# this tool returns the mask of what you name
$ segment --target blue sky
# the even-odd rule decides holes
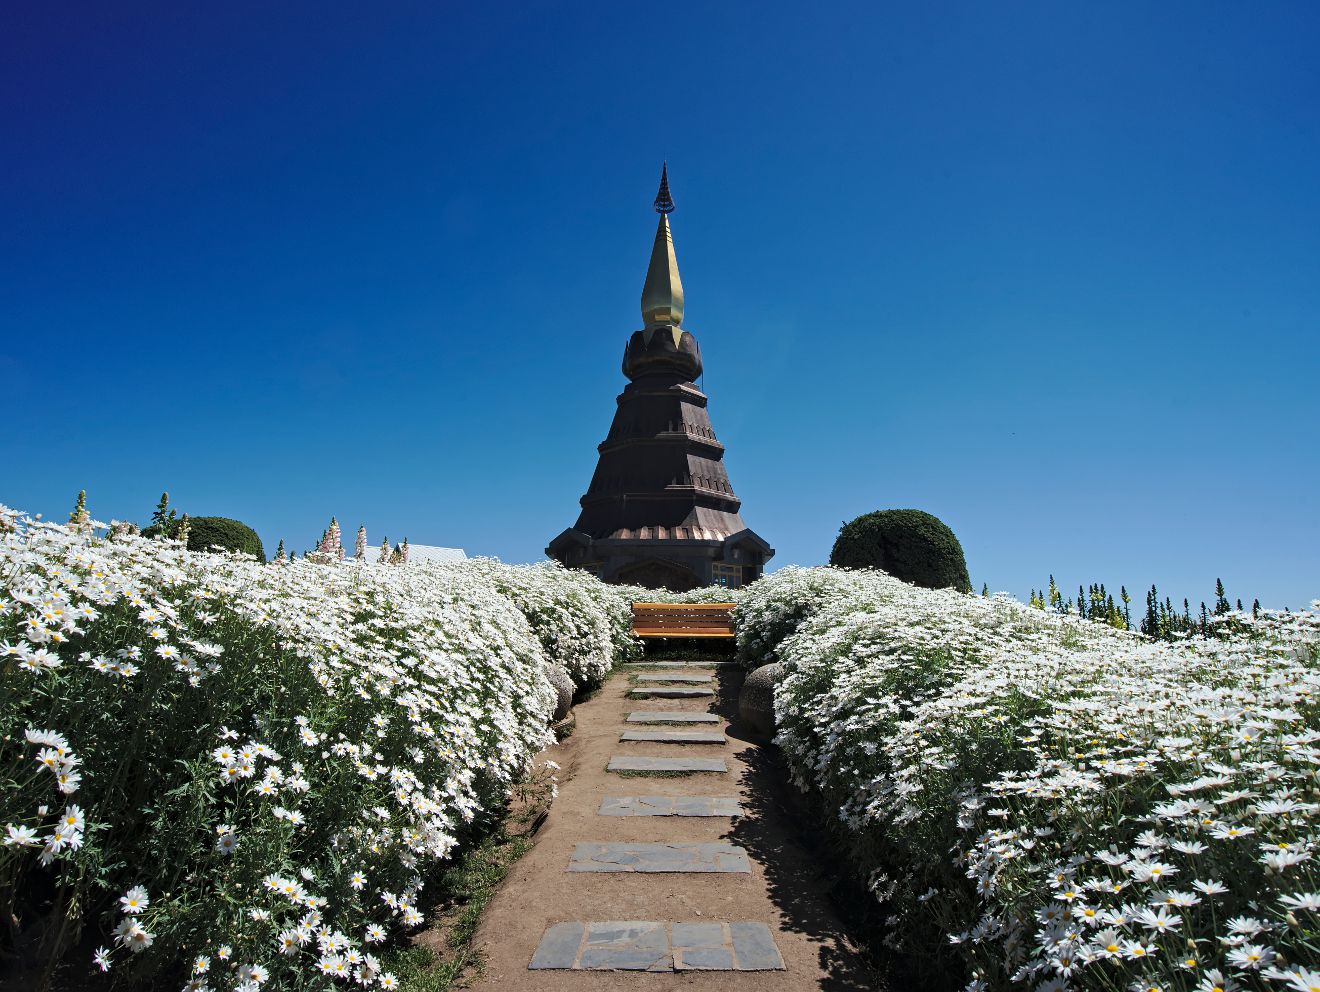
[[[623,381],[618,360],[632,330],[656,216],[650,208],[661,159],[669,159],[688,326],[702,342],[711,412],[747,522],[779,550],[773,564],[824,562],[841,521],[871,509],[914,506],[936,513],[962,538],[974,582],[1024,596],[1053,572],[1066,589],[1093,581],[1207,599],[1220,575],[1233,595],[1296,609],[1320,594],[1319,358],[1320,300],[1320,9],[1311,4],[563,4],[307,3],[14,5],[0,41],[0,253],[0,373],[4,386],[0,502],[62,516],[83,487],[97,516],[146,520],[163,488],[184,511],[243,518],[267,541],[310,547],[332,513],[351,530],[529,561],[575,517]]]

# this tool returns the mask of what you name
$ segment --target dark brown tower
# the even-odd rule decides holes
[[[630,381],[617,399],[617,408],[607,439],[598,446],[599,460],[576,524],[552,540],[546,553],[567,566],[588,569],[607,581],[681,590],[709,584],[739,586],[758,577],[774,550],[744,524],[723,463],[724,446],[716,439],[707,411],[707,397],[694,385],[702,370],[699,346],[692,333],[681,328],[685,303],[667,214],[674,209],[664,167],[655,207],[660,216],[641,301],[645,329],[632,333],[623,357],[623,371]]]

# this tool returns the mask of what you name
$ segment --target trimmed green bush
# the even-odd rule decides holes
[[[265,562],[266,558],[263,545],[257,533],[247,525],[231,518],[202,516],[188,519],[189,526],[187,546],[189,551],[205,551],[218,544],[226,549],[255,555],[259,561]]]
[[[903,581],[927,588],[953,588],[963,592],[970,592],[971,585],[962,547],[951,529],[935,516],[917,509],[896,509],[867,513],[843,525],[831,553],[830,565],[847,568],[878,568]]]

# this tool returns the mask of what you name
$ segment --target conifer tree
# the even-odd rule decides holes
[[[1253,600],[1252,614],[1254,619],[1258,619],[1259,617],[1261,606],[1258,598]]]
[[[1131,598],[1126,590],[1125,585],[1121,585],[1120,594],[1120,598],[1123,604],[1123,614],[1124,624],[1127,629],[1131,630],[1131,615],[1130,608]]]
[[[361,525],[356,537],[355,550],[354,558],[360,562],[364,562],[366,557],[367,539],[365,525]]]
[[[151,520],[151,526],[159,528],[163,531],[169,521],[173,518],[173,514],[169,507],[169,496],[168,492],[163,492]]]
[[[162,538],[173,538],[179,523],[176,519],[176,511],[169,506],[169,492],[163,492],[151,520],[149,527],[154,530],[154,536]]]
[[[377,564],[385,564],[389,563],[390,557],[390,548],[387,536],[382,538],[382,543],[379,550],[379,556],[377,560]]]
[[[86,490],[81,490],[77,496],[75,508],[71,513],[69,519],[69,524],[80,530],[89,529],[90,521],[90,515],[86,506]]]
[[[285,562],[287,559],[287,555],[283,539],[281,538],[278,543],[277,552],[275,559],[276,562]]]
[[[1216,578],[1216,600],[1214,610],[1215,615],[1222,615],[1230,612],[1230,607],[1225,593],[1225,589],[1221,579]]]
[[[988,598],[989,594],[988,589],[988,583],[983,582],[983,587],[981,592],[982,598]]]

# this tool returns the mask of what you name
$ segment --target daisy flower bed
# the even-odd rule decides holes
[[[425,922],[425,882],[497,818],[538,751],[554,739],[547,726],[556,701],[546,667],[563,664],[579,686],[601,680],[616,658],[633,650],[626,600],[596,580],[549,566],[511,567],[497,563],[380,565],[261,564],[246,556],[190,553],[174,542],[95,537],[97,530],[48,524],[0,507],[0,907],[12,924],[6,950],[58,964],[92,932],[100,944],[87,968],[113,969],[129,982],[176,981],[191,990],[326,989],[351,986],[398,987],[376,954]]]
[[[737,610],[740,651],[749,665],[777,659],[788,671],[776,690],[777,737],[795,780],[825,811],[879,904],[884,940],[945,988],[955,978],[971,992],[991,989],[1219,992],[1320,989],[1320,661],[1320,619],[1312,612],[1228,616],[1218,637],[1172,645],[1011,601],[915,588],[879,573],[784,569],[750,587]]]

